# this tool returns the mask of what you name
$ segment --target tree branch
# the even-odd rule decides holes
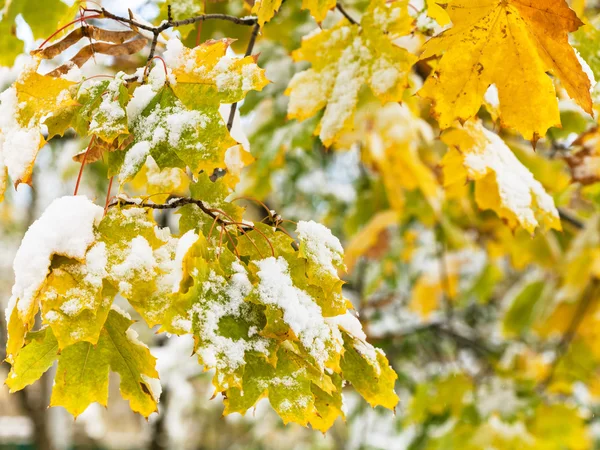
[[[336,7],[341,14],[352,24],[353,24],[357,25],[359,22],[352,18],[347,12],[341,4],[339,1],[336,5]]]
[[[253,50],[258,34],[260,30],[260,27],[258,23],[256,23],[253,28],[247,48],[245,53],[245,57],[250,56]],[[230,112],[227,123],[227,128],[230,132],[233,124],[237,107],[237,101],[231,105]]]
[[[182,20],[174,21],[163,21],[160,25],[155,27],[150,25],[144,24],[130,18],[127,18],[116,15],[103,8],[101,9],[88,9],[85,11],[96,13],[101,15],[101,18],[107,18],[144,30],[149,31],[155,34],[160,33],[168,29],[195,23],[207,20],[222,20],[232,22],[239,25],[254,26],[257,22],[257,17],[253,16],[249,16],[241,18],[224,14],[205,14]]]
[[[560,208],[558,210],[559,212],[559,216],[561,220],[570,224],[574,227],[580,230],[584,228],[584,223],[579,220],[562,209]]]
[[[459,346],[469,348],[484,357],[496,357],[500,354],[500,350],[489,345],[480,339],[470,337],[450,328],[442,321],[428,322],[430,323],[421,324],[399,332],[385,334],[379,337],[369,337],[369,341],[373,343],[388,340],[406,339],[411,336],[417,335],[428,332],[435,333],[439,335],[444,335],[452,340]]]
[[[113,201],[109,203],[107,209],[116,206],[136,206],[142,208],[147,208],[159,210],[175,209],[186,205],[193,204],[197,206],[206,214],[222,226],[234,226],[242,228],[245,231],[254,229],[254,227],[241,225],[239,223],[221,219],[222,212],[208,207],[200,200],[188,197],[175,197],[163,204],[151,203],[146,203],[122,196],[118,196]]]

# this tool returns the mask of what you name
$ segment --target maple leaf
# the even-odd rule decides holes
[[[74,83],[64,80],[41,75],[36,72],[40,60],[34,60],[20,75],[16,82],[0,95],[0,151],[2,162],[16,187],[21,182],[30,183],[33,167],[38,151],[46,142],[42,135],[42,123],[75,103],[71,96],[69,89]]]
[[[266,22],[270,21],[281,6],[283,0],[256,0],[252,8],[251,12],[257,15],[258,20],[258,24],[262,27]]]
[[[433,112],[442,128],[449,128],[456,119],[464,121],[476,115],[483,102],[483,98],[490,85],[496,85],[500,101],[500,119],[505,126],[515,129],[527,139],[536,142],[551,127],[561,125],[555,89],[547,71],[558,77],[570,96],[587,112],[592,114],[592,101],[590,95],[590,82],[568,41],[568,33],[576,30],[583,24],[563,0],[503,0],[499,1],[477,0],[452,0],[445,6],[454,26],[433,38],[425,44],[421,60],[441,56],[439,63],[418,94],[433,101]]]
[[[173,90],[186,106],[193,108],[241,101],[250,90],[262,90],[268,83],[263,70],[257,66],[255,58],[251,56],[240,58],[231,58],[225,54],[232,41],[227,39],[211,40],[191,49],[185,48],[179,40],[171,39],[164,55],[167,63],[172,69],[177,82],[172,86]]]
[[[133,324],[132,320],[116,310],[111,310],[105,323],[96,345],[86,342],[81,342],[69,346],[60,351],[56,340],[49,327],[28,334],[26,344],[14,362],[7,383],[12,392],[20,390],[38,379],[58,360],[58,365],[51,397],[50,406],[62,406],[76,417],[95,401],[106,407],[108,398],[109,370],[119,373],[120,379],[120,391],[124,399],[129,400],[131,409],[147,417],[157,410],[158,397],[160,392],[157,386],[158,376],[155,367],[155,359],[146,346],[137,340],[137,334],[128,328]]]
[[[150,211],[134,207],[125,209],[112,208],[98,226],[98,241],[106,245],[106,277],[141,315],[150,327],[160,323],[165,310],[170,301],[169,295],[173,285],[169,282],[177,244],[177,239],[171,236],[169,232],[158,227],[153,219]]]
[[[374,407],[380,405],[390,409],[394,409],[399,400],[394,391],[394,385],[397,375],[390,367],[384,354],[380,349],[376,349],[369,344],[353,337],[347,333],[343,333],[345,350],[340,365],[344,378],[351,382],[354,387],[369,404]]]
[[[297,61],[303,60],[312,63],[312,68],[296,74],[290,82],[286,94],[290,96],[287,117],[303,120],[313,116],[325,107],[325,112],[316,131],[326,147],[337,141],[342,132],[352,128],[354,112],[358,101],[358,94],[363,85],[367,83],[380,102],[400,101],[408,82],[408,73],[416,58],[404,49],[392,43],[392,39],[410,32],[414,20],[407,14],[407,1],[401,0],[391,3],[372,1],[360,25],[353,25],[344,19],[331,29],[325,30],[303,39],[301,48],[293,52],[292,57]]]
[[[381,174],[390,205],[399,212],[404,212],[406,191],[419,190],[425,198],[434,211],[439,211],[441,204],[441,189],[434,173],[422,160],[419,153],[419,146],[430,144],[433,139],[432,129],[426,122],[415,115],[408,106],[391,103],[383,106],[371,104],[367,104],[358,111],[355,117],[355,130],[340,137],[335,147],[350,148],[358,142],[365,151],[361,154],[365,163]]]
[[[78,261],[84,260],[88,249],[95,241],[94,228],[104,214],[102,208],[94,204],[83,196],[60,198],[51,203],[44,213],[29,229],[25,235],[14,260],[15,280],[7,311],[9,338],[7,344],[7,360],[12,361],[22,347],[25,334],[33,327],[35,318],[40,306],[40,293],[43,289],[55,255],[59,255]]]
[[[350,273],[359,258],[369,251],[372,247],[376,245],[380,237],[388,227],[398,223],[400,216],[397,211],[390,210],[386,211],[382,211],[375,215],[354,237],[346,247],[344,261]]]
[[[127,148],[111,155],[109,174],[118,174],[121,184],[131,180],[143,166],[149,154],[160,169],[189,167],[193,173],[204,171],[210,174],[217,168],[231,168],[232,174],[227,179],[233,185],[236,181],[242,166],[250,162],[251,158],[235,149],[236,141],[231,137],[220,112],[220,104],[240,102],[249,90],[260,90],[268,83],[263,70],[257,66],[253,57],[231,58],[225,55],[231,40],[208,41],[192,49],[188,49],[177,39],[170,39],[164,56],[169,65],[168,76],[158,76],[159,67],[155,67],[149,75],[150,85],[142,84],[135,89],[128,107],[132,140]]]
[[[336,0],[302,0],[302,9],[307,9],[317,22],[317,23],[321,23],[325,18],[328,12],[336,6]]]
[[[530,172],[515,156],[500,137],[484,128],[481,121],[467,121],[464,126],[455,128],[443,134],[442,139],[450,148],[443,161],[444,171],[444,186],[450,188],[463,184],[467,179],[475,181],[475,199],[480,209],[493,209],[512,229],[519,225],[531,233],[539,226],[561,230],[560,219],[552,198]]]
[[[103,279],[107,276],[104,266],[107,262],[105,243],[96,243],[86,254],[85,262],[80,262],[65,258],[54,258],[51,271],[47,278],[39,295],[44,322],[50,325],[61,349],[80,341],[85,341],[96,344],[114,298],[118,291]]]

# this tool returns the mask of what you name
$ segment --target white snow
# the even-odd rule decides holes
[[[54,200],[44,212],[40,218],[33,223],[26,233],[15,257],[13,265],[15,276],[15,280],[9,305],[16,305],[21,315],[26,315],[32,308],[34,298],[46,277],[53,255],[57,254],[80,260],[85,258],[87,250],[94,241],[94,227],[103,217],[103,208],[93,203],[84,196],[66,196]],[[8,308],[6,318],[10,318],[10,312]]]
[[[122,167],[118,176],[119,183],[122,184],[134,176],[145,161],[150,151],[150,143],[147,141],[141,141],[132,146],[127,152]]]
[[[123,84],[123,79],[124,73],[120,72],[108,85],[102,96],[102,100],[90,123],[89,132],[99,134],[110,134],[122,128],[121,122],[126,118],[126,112],[123,106],[119,102],[119,93],[120,89]],[[69,95],[68,89],[65,94]]]
[[[367,337],[362,328],[362,325],[358,319],[351,311],[347,311],[346,314],[336,316],[327,318],[325,320],[330,323],[338,326],[354,337],[360,340],[366,341]]]
[[[35,126],[23,127],[18,123],[19,109],[17,94],[15,87],[10,87],[0,95],[0,154],[2,154],[3,161],[13,182],[26,179],[27,173],[33,164],[38,151],[43,141],[39,128]]]
[[[174,263],[174,276],[173,280],[172,293],[179,292],[180,284],[183,278],[183,260],[188,251],[191,247],[198,239],[198,235],[192,230],[190,230],[180,237],[177,244]]]
[[[321,224],[311,221],[299,221],[296,230],[300,242],[305,245],[305,251],[309,260],[324,270],[333,275],[337,276],[337,271],[336,267],[343,265],[343,248],[338,238],[333,235],[329,229]]]
[[[495,174],[502,205],[514,213],[521,224],[527,224],[535,226],[539,225],[534,213],[535,206],[548,215],[558,217],[558,212],[554,204],[553,198],[546,192],[541,183],[536,180],[531,172],[521,163],[510,149],[498,135],[486,129],[478,122],[468,122],[463,126],[475,133],[482,133],[487,142],[477,141],[475,147],[465,152],[464,162],[470,177],[474,179],[480,179],[490,172]]]
[[[112,267],[112,275],[121,281],[120,287],[124,294],[128,294],[130,289],[129,283],[125,281],[136,277],[142,280],[150,281],[155,271],[156,263],[152,248],[147,240],[142,236],[136,236],[129,244],[129,250],[127,255],[123,262]]]
[[[294,286],[290,276],[288,263],[283,257],[270,257],[254,263],[260,268],[257,274],[260,280],[258,287],[260,298],[264,304],[278,306],[282,311],[284,320],[290,327],[319,366],[323,368],[328,356],[328,345],[341,345],[341,337],[338,330],[325,322],[321,309],[306,292]]]
[[[234,272],[228,281],[223,277],[212,271],[209,275],[209,279],[203,283],[203,289],[206,294],[211,294],[209,302],[195,304],[193,311],[200,325],[202,345],[198,348],[198,352],[207,368],[215,367],[222,370],[233,371],[238,367],[245,364],[245,352],[252,351],[266,353],[268,340],[259,336],[248,336],[248,339],[234,339],[223,336],[219,333],[219,322],[225,316],[242,317],[248,314],[245,298],[251,291],[252,285],[248,278],[247,271],[241,263],[235,262],[231,265]]]

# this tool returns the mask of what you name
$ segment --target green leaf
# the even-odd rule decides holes
[[[81,342],[68,346],[59,353],[58,343],[50,327],[28,334],[26,344],[15,360],[7,381],[11,391],[19,390],[39,379],[52,365],[58,358],[58,363],[50,406],[62,406],[75,416],[81,414],[91,403],[96,402],[106,406],[108,398],[109,370],[119,373],[121,395],[130,402],[131,409],[147,417],[156,411],[159,392],[155,360],[146,346],[137,340],[135,331],[128,329],[134,321],[115,310],[111,310],[96,345],[86,342]]]
[[[57,358],[58,350],[58,343],[48,326],[38,331],[29,332],[26,337],[25,347],[19,353],[6,380],[6,384],[12,392],[18,391],[38,380],[53,364]]]
[[[537,316],[535,312],[539,313],[539,308],[540,300],[544,300],[542,295],[547,284],[546,280],[537,280],[526,285],[520,293],[516,295],[511,304],[503,319],[503,331],[506,336],[513,337],[519,336],[529,329]]]
[[[344,352],[341,362],[341,368],[344,379],[350,381],[359,394],[373,407],[380,405],[392,410],[400,400],[394,391],[394,386],[397,375],[390,366],[382,351],[374,348],[366,342],[353,338],[343,331],[344,339]]]
[[[51,400],[51,406],[63,406],[76,417],[93,402],[98,402],[105,406],[108,398],[108,382],[109,368],[120,375],[120,392],[124,399],[129,400],[131,409],[147,417],[157,410],[157,398],[160,392],[154,392],[157,388],[153,383],[158,377],[155,367],[155,359],[146,346],[137,340],[136,333],[128,329],[134,322],[115,310],[111,310],[97,345],[93,346],[88,343],[79,343],[67,348],[61,353]]]

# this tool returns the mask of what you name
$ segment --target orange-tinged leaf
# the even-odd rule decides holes
[[[497,86],[500,103],[500,117],[503,124],[517,130],[527,139],[535,141],[544,135],[549,127],[561,125],[555,89],[547,71],[556,76],[569,94],[586,112],[592,114],[592,101],[590,95],[590,82],[568,41],[568,33],[578,30],[582,23],[564,0],[505,0],[494,2],[486,0],[450,0],[446,7],[454,26],[430,40],[425,46],[421,59],[442,56],[439,64],[419,92],[421,96],[433,100],[433,111],[442,128],[449,128],[456,119],[466,120],[476,115],[483,102],[483,98],[491,83]]]
[[[374,216],[364,228],[358,233],[354,237],[345,249],[345,256],[344,263],[346,264],[348,272],[351,272],[357,260],[376,244],[381,233],[388,227],[399,222],[399,213],[395,211],[389,210],[381,212]]]

